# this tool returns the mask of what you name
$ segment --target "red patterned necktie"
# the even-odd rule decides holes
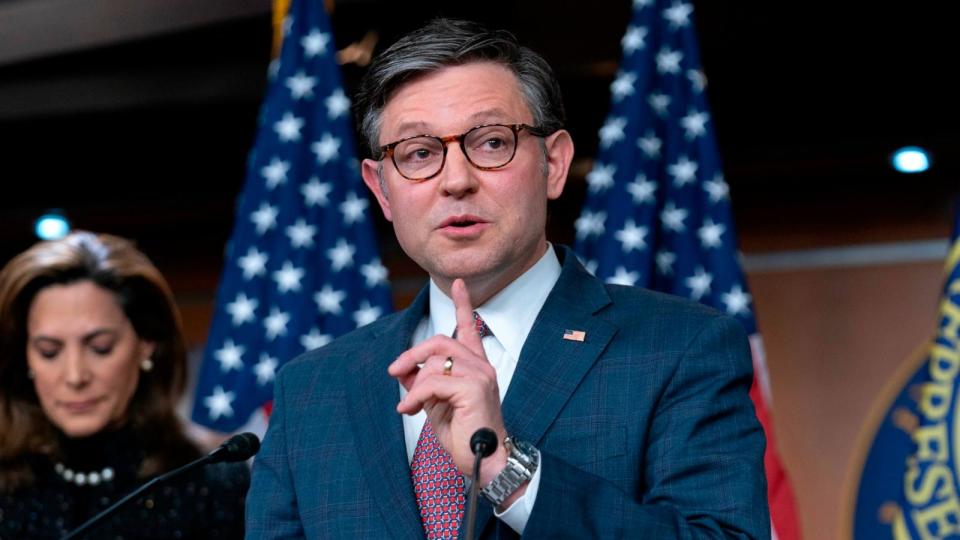
[[[465,486],[463,477],[453,462],[452,457],[440,444],[428,420],[423,427],[416,446],[411,464],[411,473],[417,502],[420,512],[427,540],[444,539],[456,539],[465,508]],[[475,328],[481,338],[493,335],[478,313],[473,311]]]
[[[478,313],[475,310],[473,313],[474,318],[475,328],[481,339],[488,336],[492,335],[492,332],[486,324]]]
[[[478,312],[474,311],[473,313],[475,329],[479,335],[481,339],[493,335],[492,331],[490,329],[486,324],[481,317]],[[457,329],[455,328],[453,333],[451,337],[455,339],[457,335]]]
[[[424,425],[418,440],[411,465],[411,473],[417,502],[427,540],[444,539],[456,539],[465,508],[464,480],[448,452],[441,446],[428,420]]]

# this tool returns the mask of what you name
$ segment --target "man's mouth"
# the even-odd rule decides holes
[[[462,216],[455,216],[448,218],[441,223],[441,228],[445,228],[449,227],[462,229],[471,227],[478,224],[485,223],[483,220],[478,217],[470,215],[466,215]]]
[[[477,216],[471,215],[461,215],[459,216],[452,216],[444,220],[440,225],[439,230],[451,237],[459,239],[470,239],[475,238],[482,233],[489,223]]]

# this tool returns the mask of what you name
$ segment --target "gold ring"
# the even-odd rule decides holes
[[[443,367],[443,375],[447,376],[451,375],[454,363],[453,357],[448,357],[444,362]]]

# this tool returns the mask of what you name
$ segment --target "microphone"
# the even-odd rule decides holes
[[[257,436],[252,433],[247,432],[235,435],[223,443],[201,460],[206,459],[206,463],[233,462],[244,461],[255,455],[259,450],[260,446],[260,442]]]
[[[182,466],[152,479],[88,520],[65,536],[60,540],[68,540],[77,538],[105,520],[145,491],[156,484],[177,476],[183,473],[209,463],[236,462],[247,460],[258,452],[260,447],[260,441],[255,434],[247,432],[235,435],[230,438],[208,454]]]
[[[470,443],[470,447],[475,456],[473,471],[473,480],[471,487],[469,496],[466,532],[466,540],[472,540],[473,536],[476,517],[477,502],[479,489],[479,479],[480,467],[482,459],[491,455],[497,449],[498,439],[494,431],[485,427],[479,429],[471,436]]]
[[[480,428],[472,435],[470,445],[473,453],[481,458],[490,456],[495,450],[498,442],[496,434],[490,428]]]

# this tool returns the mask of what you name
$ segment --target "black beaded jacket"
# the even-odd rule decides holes
[[[103,433],[81,440],[64,440],[64,463],[56,464],[45,456],[33,455],[26,457],[36,479],[32,486],[13,493],[0,494],[0,540],[39,540],[60,538],[150,479],[136,477],[144,454],[129,431],[122,430],[110,433]],[[86,539],[241,539],[244,531],[244,499],[249,483],[249,468],[246,463],[222,463],[203,467],[158,484],[85,535]],[[84,479],[78,482],[77,475],[83,473]]]

